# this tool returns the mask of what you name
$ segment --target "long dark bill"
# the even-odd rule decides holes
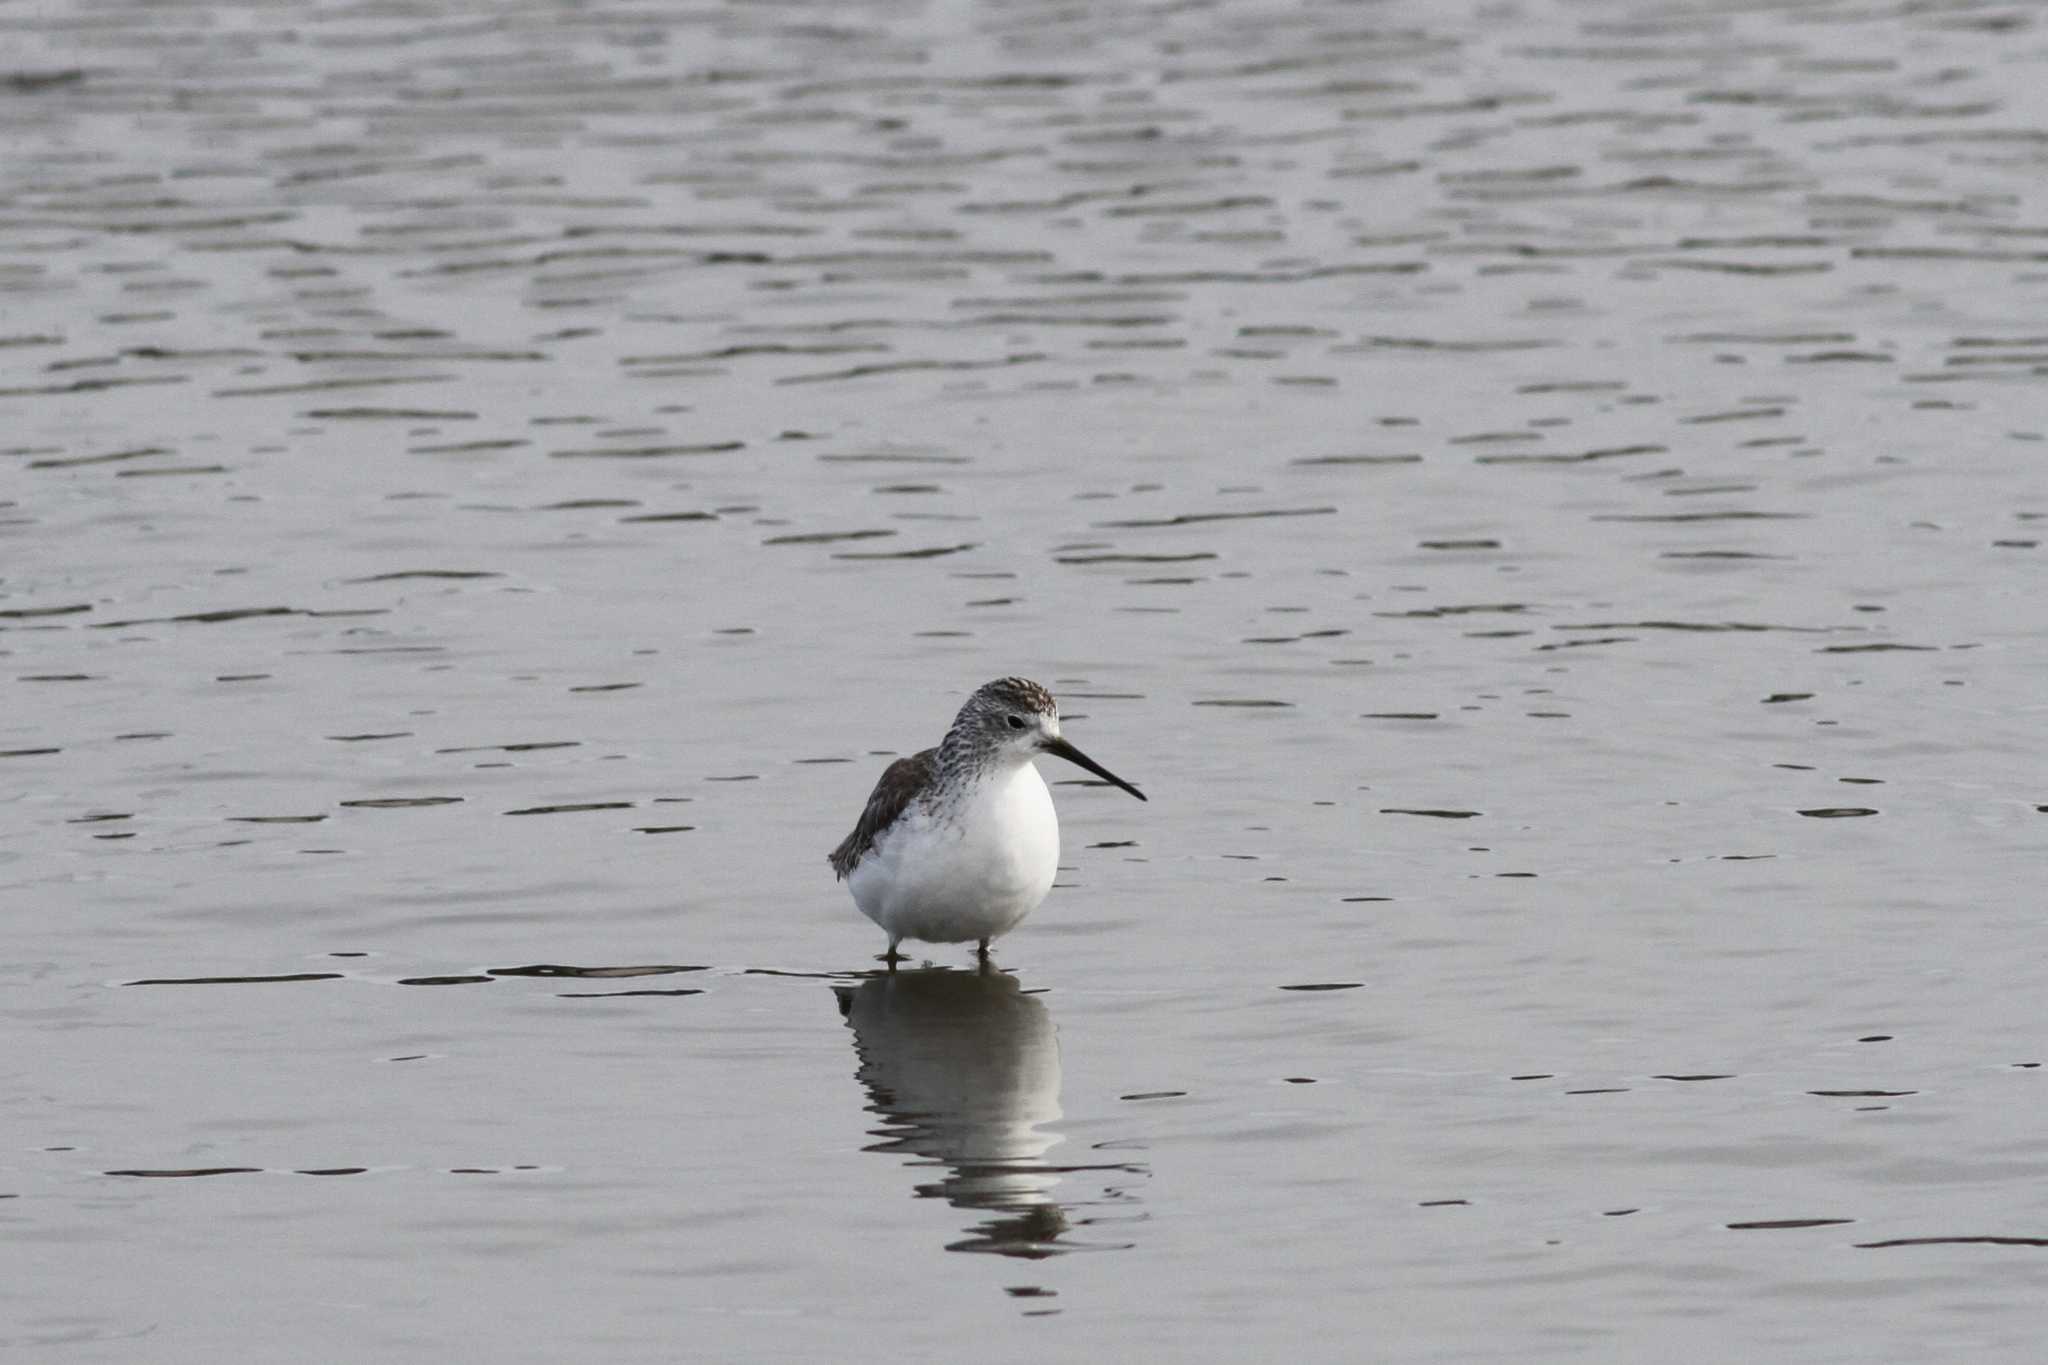
[[[1043,745],[1044,751],[1063,758],[1104,779],[1142,801],[1148,800],[1139,789],[1110,772],[1063,738],[1054,738]]]

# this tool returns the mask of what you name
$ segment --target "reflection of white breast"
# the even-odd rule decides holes
[[[1048,1201],[1058,1176],[1014,1169],[1033,1165],[1062,1138],[1040,1127],[1058,1119],[1061,1076],[1055,1032],[1048,1010],[1006,975],[932,971],[898,973],[869,979],[843,995],[872,1109],[887,1121],[881,1150],[907,1152],[960,1168],[944,1184],[943,1194],[957,1205],[1010,1209]]]

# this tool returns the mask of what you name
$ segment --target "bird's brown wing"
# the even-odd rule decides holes
[[[838,879],[845,879],[873,847],[877,839],[899,816],[915,795],[935,780],[937,751],[934,747],[895,761],[884,771],[853,830],[828,857]]]

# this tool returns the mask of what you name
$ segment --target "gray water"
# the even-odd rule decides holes
[[[2033,1358],[2048,1318],[2041,868],[2048,319],[2048,26],[2030,5],[1805,3],[477,5],[52,4],[0,12],[0,1117],[0,1349],[20,1360],[1791,1359]],[[825,867],[888,755],[931,744],[975,684],[1013,672],[1053,687],[1076,742],[1152,796],[1145,806],[1048,763],[1066,830],[1061,884],[979,978],[959,948],[891,981],[871,975],[882,941]]]

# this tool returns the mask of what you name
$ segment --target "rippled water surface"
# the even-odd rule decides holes
[[[0,1016],[0,1345],[25,1360],[1328,1359],[2031,1358],[2048,1321],[2042,862],[2048,399],[2048,24],[2036,6],[1974,3],[459,4],[45,4],[0,15]],[[1053,687],[1077,742],[1152,796],[1145,806],[1048,763],[1067,830],[1060,887],[978,978],[959,948],[894,978],[826,862],[889,755],[931,744],[974,684],[1013,672]]]

